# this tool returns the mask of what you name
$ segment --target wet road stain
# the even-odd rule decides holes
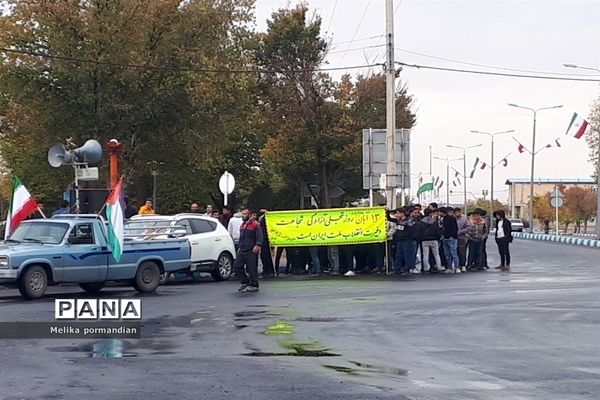
[[[349,363],[354,365],[354,367],[335,365],[323,365],[323,367],[329,369],[342,373],[354,376],[371,376],[381,374],[381,375],[402,376],[408,376],[408,370],[389,366],[380,366],[367,363],[353,361],[349,361]]]
[[[349,361],[358,367],[369,370],[373,372],[377,372],[391,375],[404,376],[408,375],[408,370],[404,369],[386,366],[379,366],[366,363],[359,362],[353,361]]]
[[[267,311],[261,310],[250,310],[246,311],[240,311],[233,314],[237,318],[253,317],[259,315],[267,314]]]
[[[337,372],[344,373],[350,375],[358,375],[358,371],[356,369],[348,367],[333,365],[323,365],[325,368],[333,370]]]
[[[294,332],[294,325],[288,322],[283,320],[279,320],[268,326],[264,333],[267,335],[292,335]]]
[[[340,318],[330,317],[299,317],[301,318],[296,318],[295,321],[304,322],[335,322],[340,320]]]
[[[322,348],[317,340],[312,342],[305,343],[297,342],[292,342],[282,343],[281,346],[288,351],[284,352],[264,352],[253,348],[251,353],[241,354],[245,356],[258,357],[277,357],[281,356],[296,357],[337,357],[341,354],[332,353],[330,348]]]

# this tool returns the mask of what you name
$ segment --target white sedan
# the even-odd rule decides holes
[[[216,219],[198,214],[178,214],[171,216],[149,215],[138,215],[131,218],[125,225],[125,240],[146,240],[154,238],[161,239],[166,237],[181,236],[188,238],[191,246],[191,263],[189,272],[209,272],[215,281],[228,280],[233,272],[233,262],[236,254],[233,240],[224,226]]]

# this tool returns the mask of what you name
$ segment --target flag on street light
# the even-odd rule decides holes
[[[486,168],[487,164],[484,162],[482,162],[480,168],[482,170]]]
[[[518,149],[519,153],[522,153],[526,151],[526,148],[520,143],[519,142]]]
[[[437,185],[437,189],[439,189],[444,185],[444,181],[442,181],[444,180],[440,181],[438,187]]]
[[[479,159],[477,156],[471,172],[469,177],[472,179],[474,177],[475,171],[479,163]]]
[[[568,128],[566,134],[567,135],[580,139],[584,135],[588,125],[587,121],[576,113],[574,113]]]
[[[508,163],[508,162],[507,158],[504,158],[501,162],[503,167],[506,167]]]

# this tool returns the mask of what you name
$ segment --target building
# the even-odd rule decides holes
[[[509,188],[509,198],[508,196],[509,209],[513,218],[529,219],[530,178],[509,178],[505,183]],[[577,186],[596,189],[596,180],[592,178],[536,178],[534,182],[534,196],[542,196],[549,192],[555,191],[555,185],[562,185],[566,188]]]

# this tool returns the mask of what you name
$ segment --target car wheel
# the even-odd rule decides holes
[[[225,253],[221,253],[218,258],[217,263],[216,269],[211,272],[212,277],[216,281],[228,280],[231,276],[233,271],[233,258],[229,254]]]
[[[92,293],[98,292],[104,287],[105,283],[106,282],[91,282],[89,283],[80,283],[79,285],[84,291]]]
[[[45,293],[48,282],[48,276],[44,268],[40,266],[32,266],[26,270],[19,281],[18,288],[22,296],[26,299],[34,299],[41,298]]]
[[[147,261],[142,263],[139,267],[134,280],[133,285],[136,290],[147,293],[152,292],[159,286],[161,272],[157,264],[151,261]]]
[[[166,284],[169,280],[171,276],[171,273],[169,272],[165,272],[160,275],[159,285],[162,285]]]

